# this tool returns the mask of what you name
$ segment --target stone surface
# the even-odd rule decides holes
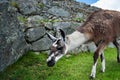
[[[37,6],[36,8],[37,2],[36,0],[18,0],[17,2],[18,8],[19,8],[21,13],[26,15],[33,14],[37,12]]]
[[[77,13],[76,16],[76,18],[82,18],[83,19],[84,18],[84,14],[82,13]]]
[[[38,51],[36,52],[41,51],[45,51],[49,49],[51,44],[52,44],[51,40],[46,36],[37,41],[32,43],[31,50],[34,51]]]
[[[73,30],[74,32],[76,28],[81,25],[81,23],[73,22],[57,22],[53,24],[53,28],[54,26],[55,30],[62,29],[64,30],[66,34],[69,34],[73,32]]]
[[[39,39],[44,36],[46,32],[44,27],[38,27],[34,28],[31,28],[26,31],[26,39],[31,42],[32,41]]]
[[[70,13],[62,8],[56,7],[58,6],[54,6],[48,10],[48,14],[49,13],[58,17],[70,17]]]
[[[19,57],[20,57],[24,54],[29,50],[29,46],[26,42],[24,38],[24,34],[21,29],[23,28],[19,25],[19,24],[16,17],[16,14],[17,13],[8,11],[9,3],[7,2],[0,2],[0,71],[7,67],[9,65],[13,63],[19,59]]]
[[[27,18],[27,26],[30,27],[39,27],[41,25],[40,22],[43,22],[41,21],[45,19],[41,16],[37,15],[33,16],[31,16]]]

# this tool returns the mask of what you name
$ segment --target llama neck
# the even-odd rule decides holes
[[[83,44],[88,40],[83,33],[78,32],[80,31],[76,31],[71,34],[66,36],[66,43],[68,50],[72,50],[78,47]]]

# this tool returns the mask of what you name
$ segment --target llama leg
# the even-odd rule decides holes
[[[92,67],[90,78],[95,78],[96,72],[97,60],[99,56],[97,53],[94,53],[93,60],[94,58],[94,63]]]
[[[101,54],[100,52],[100,57],[102,65],[101,72],[105,72],[105,62],[104,53],[103,50]],[[98,47],[98,44],[96,44],[96,47]],[[100,44],[100,43],[99,42],[99,44]]]
[[[94,60],[94,64],[93,64],[91,73],[90,78],[95,78],[96,72],[97,61],[99,56],[100,56],[103,50],[107,43],[103,42],[105,43],[101,43],[98,47],[94,54],[93,58]],[[104,63],[104,62],[103,61],[103,63]]]
[[[102,52],[100,56],[102,64],[102,68],[101,71],[104,72],[105,72],[105,62],[104,53]]]
[[[119,43],[115,40],[114,42],[113,40],[113,43],[117,49],[117,60],[120,64],[120,47]]]

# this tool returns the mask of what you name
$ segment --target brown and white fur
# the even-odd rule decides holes
[[[107,10],[98,10],[100,11],[96,11],[91,14],[82,26],[77,28],[73,33],[69,35],[65,35],[64,30],[63,32],[60,28],[60,32],[62,36],[61,38],[57,38],[53,36],[50,34],[48,34],[48,36],[53,42],[53,43],[50,48],[50,53],[47,60],[47,65],[51,67],[52,66],[64,55],[70,50],[74,49],[79,46],[86,43],[90,42],[94,42],[95,43],[97,48],[95,52],[94,53],[93,59],[94,61],[92,68],[90,77],[93,78],[95,78],[96,72],[97,61],[99,56],[100,56],[102,64],[102,72],[105,72],[105,60],[103,52],[104,48],[111,42],[116,46],[117,50],[117,61],[120,62],[120,46],[116,39],[120,37],[120,12]]]

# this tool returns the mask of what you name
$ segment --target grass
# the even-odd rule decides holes
[[[10,66],[5,70],[2,72],[0,72],[0,80],[89,80],[89,76],[90,74],[93,61],[93,54],[87,53],[76,54],[76,55],[71,54],[71,56],[69,57],[64,56],[61,60],[58,61],[54,67],[47,67],[46,62],[47,55],[45,54],[46,53],[37,55],[32,52],[30,52],[21,58],[14,64]],[[97,74],[95,80],[120,80],[120,65],[116,60],[116,50],[112,48],[108,48],[105,50],[106,66],[106,71],[105,73],[101,73],[100,71],[101,65],[100,60],[98,61],[97,70]]]
[[[22,16],[19,16],[17,17],[20,22],[24,23],[28,20],[26,18]]]
[[[18,4],[14,1],[12,1],[11,0],[10,5],[16,8],[18,8]]]
[[[73,18],[73,21],[79,22],[83,22],[84,20],[84,18]]]

